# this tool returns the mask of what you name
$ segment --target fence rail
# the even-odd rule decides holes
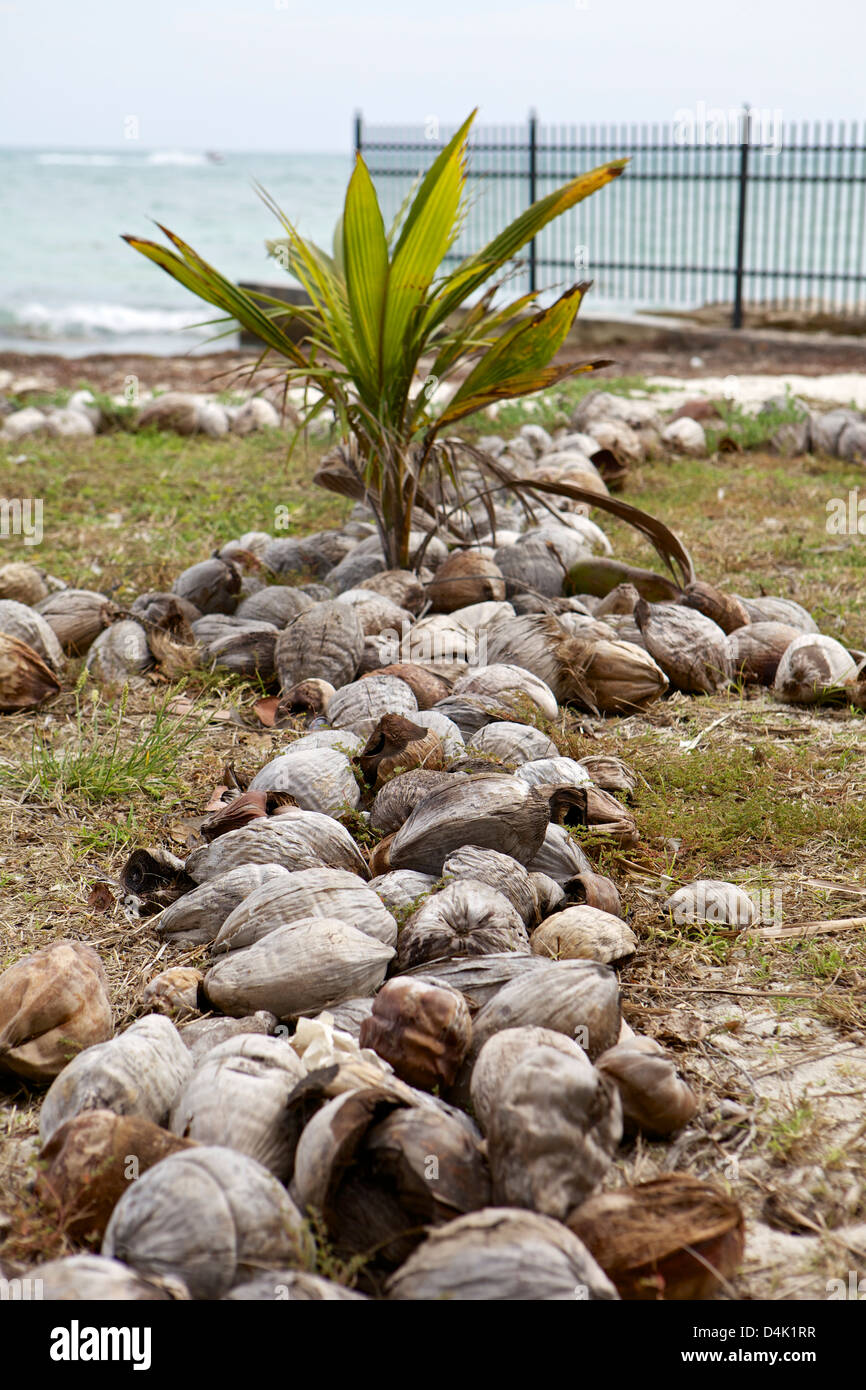
[[[866,123],[784,124],[775,113],[744,111],[715,114],[709,124],[705,113],[680,113],[672,124],[562,126],[542,124],[533,113],[524,126],[477,127],[469,143],[468,182],[473,202],[465,228],[449,259],[456,260],[479,249],[509,220],[566,180],[613,157],[630,157],[626,175],[546,228],[529,246],[517,277],[523,288],[536,289],[550,277],[561,283],[592,277],[594,305],[621,311],[694,309],[709,305],[726,307],[734,327],[741,326],[746,310],[758,309],[853,319],[866,315]],[[431,165],[453,132],[431,119],[422,127],[366,126],[360,114],[355,120],[355,148],[363,153],[377,185],[385,216],[395,216],[413,181]]]

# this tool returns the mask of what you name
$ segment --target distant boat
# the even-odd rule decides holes
[[[221,153],[214,151],[206,151],[205,155],[208,161],[214,164],[222,164],[225,162],[225,158]]]

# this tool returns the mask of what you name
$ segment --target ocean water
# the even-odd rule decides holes
[[[175,150],[142,151],[131,141],[128,149],[106,151],[42,150],[0,150],[0,186],[3,190],[4,216],[0,220],[0,351],[59,352],[71,356],[97,352],[136,352],[179,354],[202,349],[215,330],[195,327],[214,312],[121,240],[122,232],[162,239],[154,219],[179,234],[228,278],[277,282],[285,273],[265,253],[264,238],[279,235],[280,227],[251,185],[254,179],[268,191],[305,235],[329,248],[351,168],[350,153],[329,155],[230,153],[216,164],[203,152]],[[234,339],[223,339],[216,347],[232,346]]]

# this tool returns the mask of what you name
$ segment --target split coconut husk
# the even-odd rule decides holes
[[[772,688],[775,697],[787,703],[816,704],[841,695],[843,686],[855,676],[858,667],[847,650],[835,639],[821,634],[801,634],[787,646],[780,660]]]
[[[679,1301],[710,1299],[722,1284],[734,1276],[742,1258],[745,1243],[743,1211],[735,1201],[707,1183],[683,1174],[669,1174],[638,1185],[592,1197],[569,1215],[567,1226],[586,1246],[615,1285],[622,1299]]]
[[[61,685],[53,671],[31,646],[5,633],[0,633],[0,712],[14,712],[36,708],[46,700],[60,693]]]

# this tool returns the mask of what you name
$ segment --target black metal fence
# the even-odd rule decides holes
[[[468,168],[472,205],[466,226],[450,257],[455,260],[483,246],[506,222],[567,179],[614,157],[631,157],[625,175],[546,228],[528,248],[520,276],[528,289],[592,278],[594,306],[622,312],[724,306],[736,328],[748,308],[792,312],[803,317],[853,318],[866,314],[866,123],[784,124],[776,111],[705,111],[677,112],[672,124],[545,126],[532,113],[525,125],[474,128]],[[453,132],[431,118],[422,127],[366,126],[359,115],[355,123],[355,147],[362,151],[375,180],[386,217],[395,215],[414,179],[428,167]]]

